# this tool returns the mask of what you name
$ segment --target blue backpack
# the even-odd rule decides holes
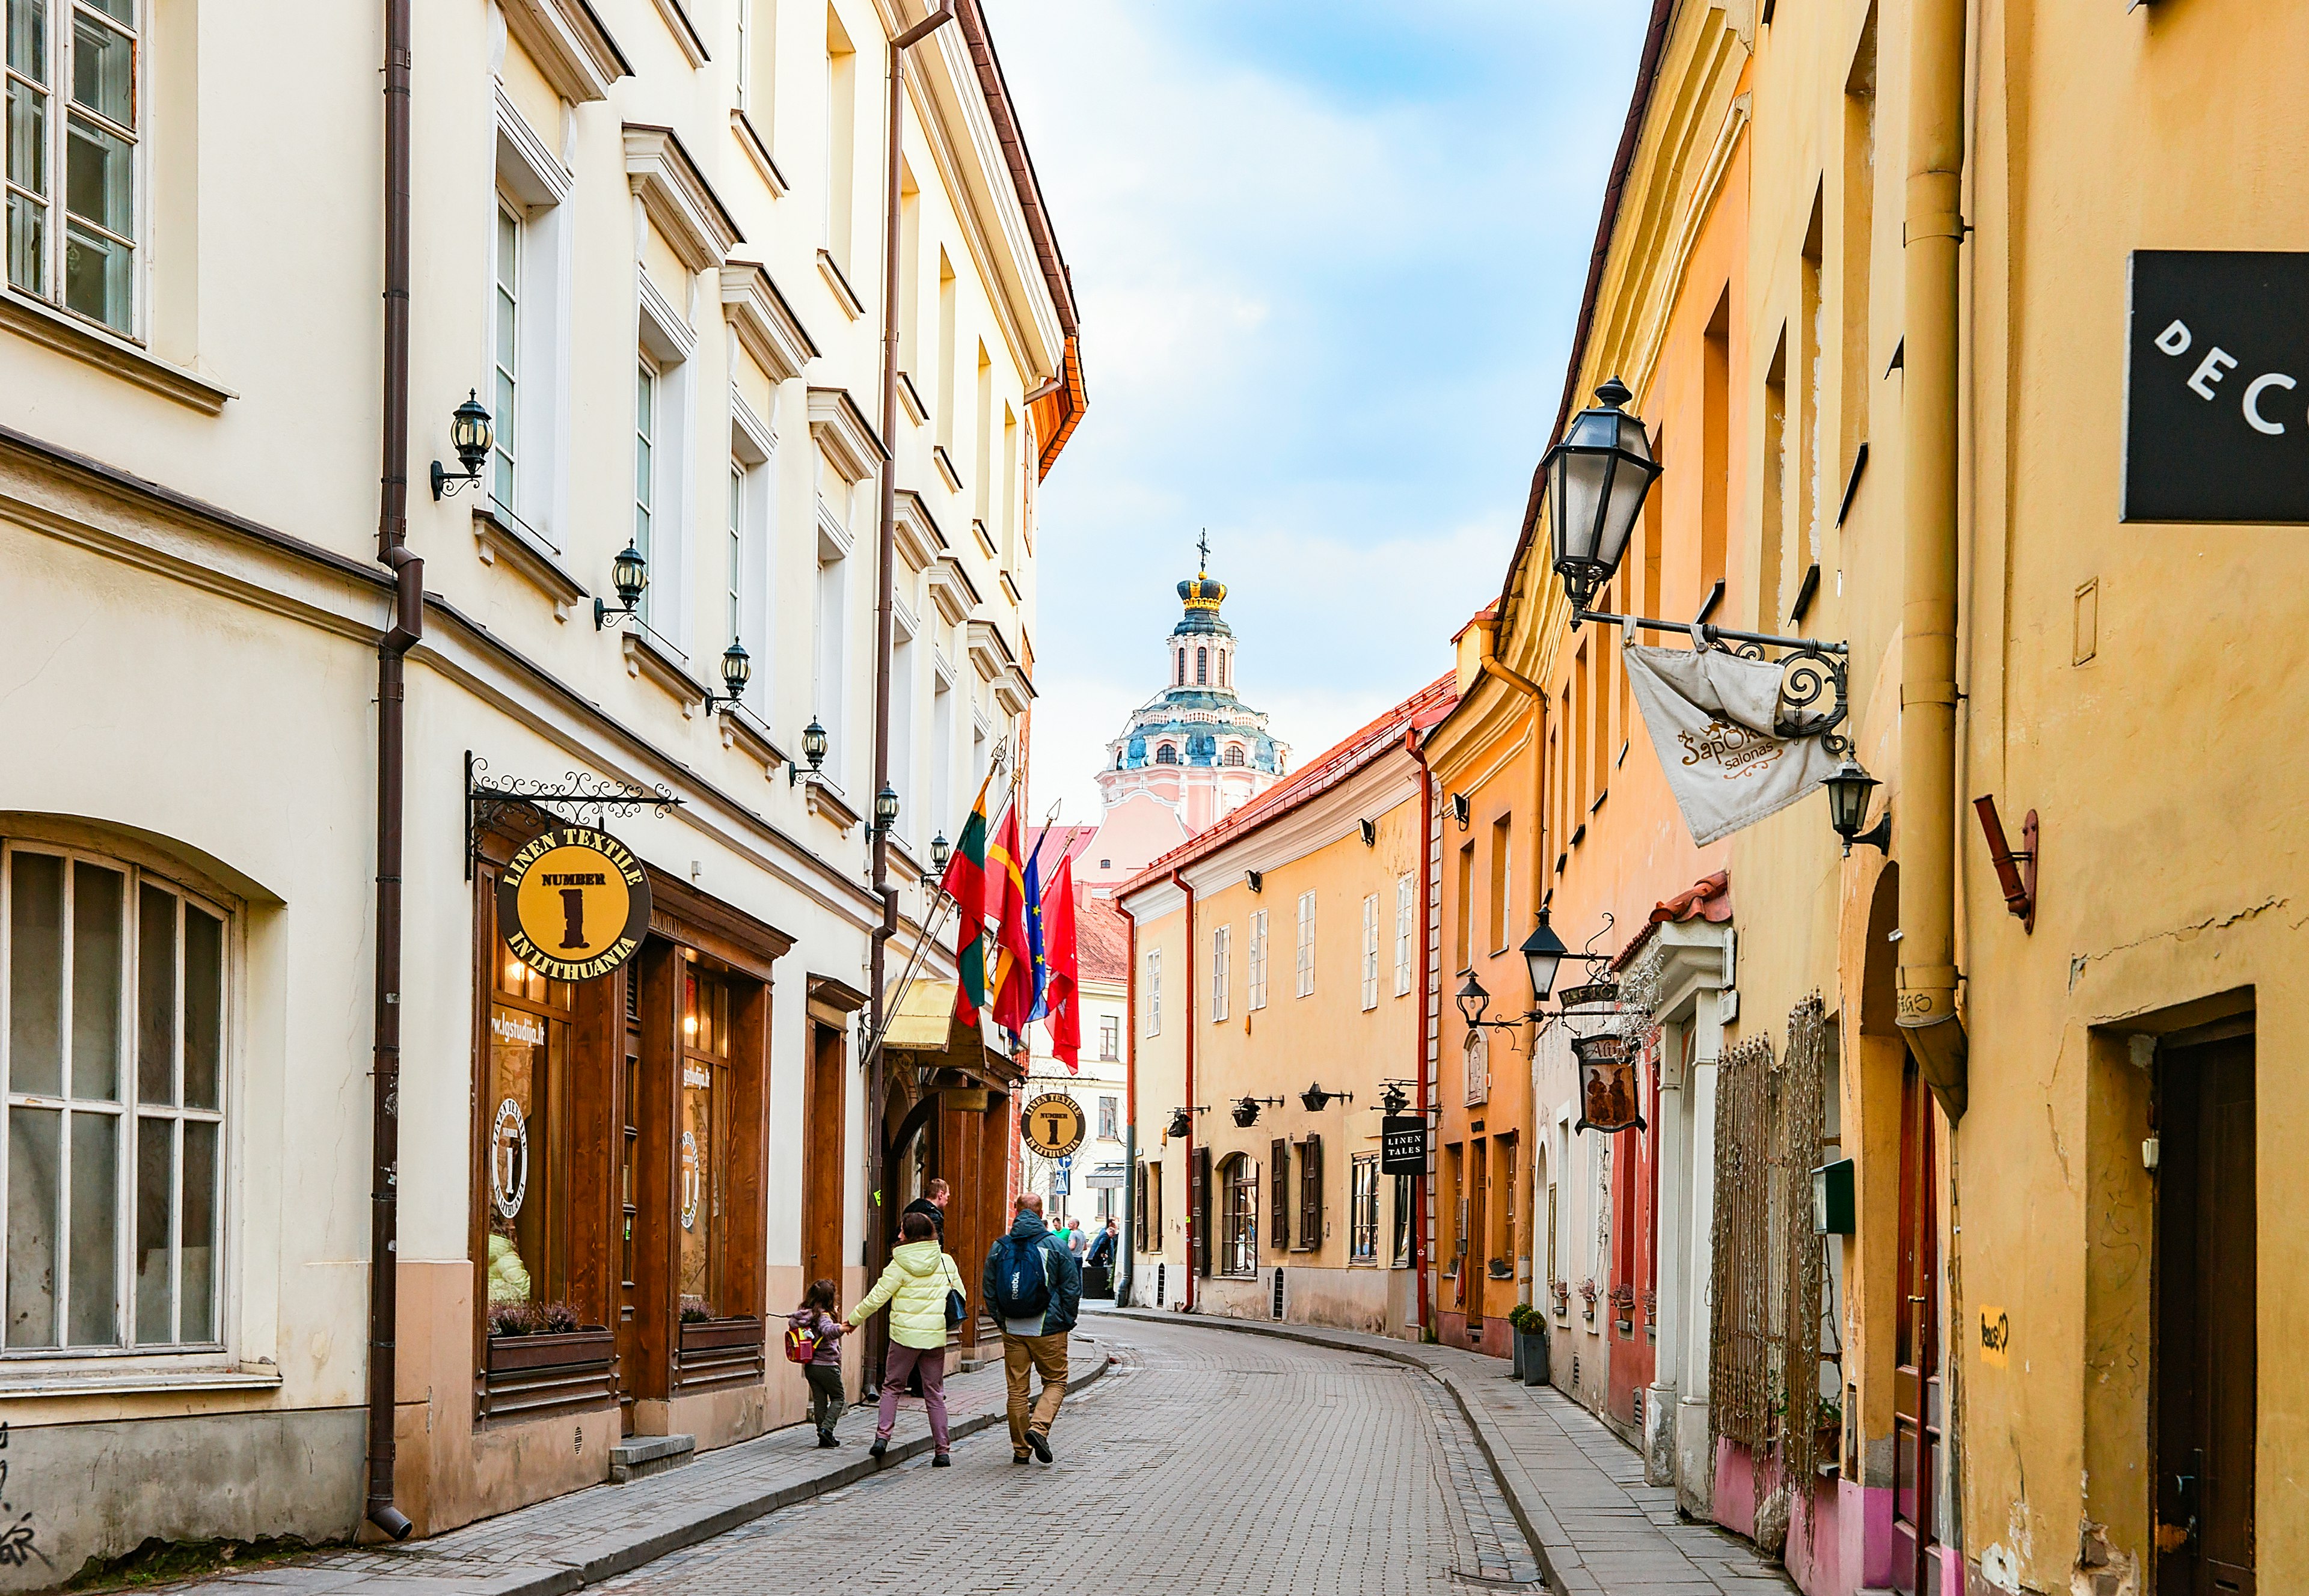
[[[995,1272],[994,1307],[1005,1321],[1039,1317],[1048,1310],[1051,1298],[1048,1265],[1042,1241],[1026,1242],[1007,1234],[998,1245],[1003,1250]]]

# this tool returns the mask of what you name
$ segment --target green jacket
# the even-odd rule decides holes
[[[956,1266],[934,1238],[900,1244],[877,1285],[848,1315],[849,1324],[860,1324],[887,1303],[891,1306],[890,1338],[899,1344],[922,1350],[944,1349],[947,1342],[946,1310],[948,1291],[964,1289]]]

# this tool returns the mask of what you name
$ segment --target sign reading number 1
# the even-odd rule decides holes
[[[547,831],[517,851],[497,880],[497,927],[509,950],[524,963],[552,979],[580,982],[610,973],[637,951],[648,931],[652,897],[642,861],[612,836],[588,827],[560,827]]]
[[[1083,1142],[1086,1126],[1081,1108],[1068,1094],[1053,1091],[1033,1099],[1025,1107],[1022,1120],[1022,1135],[1031,1151],[1046,1159],[1061,1159],[1074,1152]]]

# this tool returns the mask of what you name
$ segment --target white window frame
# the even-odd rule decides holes
[[[1267,933],[1268,911],[1261,908],[1250,915],[1250,936],[1248,953],[1248,979],[1247,1008],[1253,1011],[1264,1009],[1267,1005]]]
[[[1230,976],[1231,926],[1219,926],[1212,931],[1211,967],[1210,1020],[1214,1023],[1227,1021]]]
[[[1148,1008],[1146,1035],[1150,1038],[1160,1036],[1162,1028],[1162,961],[1160,949],[1148,949],[1146,955],[1146,983],[1148,993]]]
[[[1405,872],[1397,880],[1396,933],[1396,974],[1395,995],[1399,997],[1406,996],[1412,991],[1414,926],[1415,879],[1414,875]]]
[[[496,182],[487,253],[489,314],[480,368],[495,434],[514,466],[510,500],[498,491],[495,453],[488,468],[488,494],[497,513],[558,556],[566,550],[568,438],[570,423],[570,309],[574,257],[572,220],[566,203],[574,187],[574,177],[517,109],[499,81],[496,88],[493,137]],[[500,215],[516,226],[516,261],[513,284],[516,312],[513,371],[515,399],[510,418],[503,414],[497,383]]]
[[[56,1344],[0,1346],[0,1370],[39,1360],[100,1356],[151,1358],[224,1350],[229,1333],[233,1146],[230,1117],[235,1090],[236,984],[241,959],[237,918],[229,905],[127,858],[65,845],[10,841],[0,845],[0,1281],[8,1278],[11,1113],[28,1110],[59,1113],[57,1208],[60,1233],[69,1238],[74,1196],[73,1120],[101,1117],[117,1122],[114,1151],[114,1259],[106,1290],[112,1298],[113,1341],[70,1344],[73,1252],[69,1242],[51,1262],[56,1278]],[[80,1016],[73,968],[78,932],[61,935],[57,969],[58,1092],[19,1091],[9,1051],[13,1030],[4,1013],[13,981],[16,858],[28,854],[62,860],[62,924],[74,924],[80,863],[122,876],[118,990],[112,1021],[117,1027],[116,1101],[75,1096],[73,1026]],[[166,1340],[137,1340],[140,1141],[161,1126],[170,1141],[169,1213],[176,1221],[169,1250],[169,1333]],[[145,1102],[141,1088],[140,1015],[144,936],[141,898],[146,887],[166,894],[171,902],[170,1103]],[[184,1104],[187,908],[219,921],[215,1107],[199,1109]],[[209,1261],[209,1336],[184,1341],[184,1176],[186,1125],[215,1126]]]
[[[696,605],[692,600],[691,439],[696,401],[694,375],[696,334],[688,324],[666,300],[644,272],[636,272],[639,358],[656,375],[656,399],[653,417],[652,548],[644,551],[649,560],[649,582],[642,600],[643,617],[653,629],[655,641],[670,649],[685,664],[693,648]]]
[[[1108,1014],[1101,1016],[1099,1022],[1100,1056],[1101,1061],[1117,1061],[1120,1057],[1120,1024],[1119,1016]]]
[[[776,437],[732,388],[729,395],[731,419],[730,470],[742,479],[740,514],[737,530],[739,568],[736,640],[745,643],[753,669],[748,696],[757,716],[766,720],[774,672],[775,562]]]
[[[1379,1264],[1379,1157],[1377,1153],[1355,1153],[1351,1160],[1349,1263],[1370,1265]]]
[[[41,211],[42,242],[38,254],[39,281],[18,283],[14,229],[0,220],[0,254],[7,258],[4,276],[12,289],[122,339],[143,343],[147,289],[149,130],[152,104],[143,0],[127,0],[132,17],[121,20],[105,5],[83,0],[48,0],[48,24],[41,42],[46,54],[46,82],[12,65],[0,69],[12,91],[40,100],[45,140],[39,193],[6,182],[4,210],[12,220],[19,205]],[[66,212],[67,155],[75,122],[83,122],[128,150],[128,232],[124,235],[105,222]],[[65,268],[74,227],[127,249],[125,316],[121,322],[91,315],[66,303]],[[83,15],[94,26],[125,39],[130,53],[128,73],[130,124],[117,123],[99,108],[82,103],[70,91],[75,73],[75,22]],[[10,147],[0,175],[13,168],[13,147]]]
[[[1296,926],[1296,996],[1303,998],[1312,996],[1315,985],[1316,892],[1310,890],[1302,893],[1298,901]]]
[[[1366,1012],[1373,1010],[1378,1006],[1379,941],[1378,893],[1367,894],[1363,901],[1363,936],[1362,984],[1362,1007]]]

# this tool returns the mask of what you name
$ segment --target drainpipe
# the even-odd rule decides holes
[[[1183,973],[1184,1075],[1189,1128],[1185,1141],[1187,1180],[1190,1194],[1194,1188],[1196,1143],[1195,1017],[1195,893],[1180,869],[1171,871],[1169,880],[1184,893],[1185,967]],[[1201,1212],[1190,1200],[1189,1206],[1189,1229],[1185,1272],[1186,1285],[1185,1311],[1195,1311],[1198,1272],[1196,1250],[1198,1239],[1207,1230],[1213,1195],[1206,1182],[1201,1195]]]
[[[1544,732],[1549,697],[1538,685],[1496,659],[1496,622],[1482,631],[1481,670],[1528,697],[1533,715],[1534,795],[1528,907],[1535,921],[1544,900],[1547,872],[1544,807],[1545,746]],[[1530,1098],[1532,1118],[1526,1136],[1520,1138],[1519,1155],[1535,1176],[1528,1209],[1535,1224],[1538,1209],[1535,1154],[1541,1125],[1537,1068],[1540,1024],[1535,1020],[1528,1030],[1532,1074]],[[1528,1287],[1518,1281],[1518,1298],[1527,1295]],[[1509,1238],[1511,1250],[1516,1238]]]
[[[878,554],[872,798],[878,795],[889,779],[891,673],[894,640],[895,469],[895,452],[900,268],[900,195],[905,51],[952,18],[954,0],[942,0],[924,19],[891,39],[889,47],[881,384],[878,425],[884,455],[880,475]],[[883,1052],[878,1047],[870,1061],[869,1091],[869,1208],[864,1261],[870,1278],[886,1264],[893,1219],[881,1199],[886,1174],[887,1074]],[[869,1036],[879,1038],[886,1031],[886,945],[898,929],[898,894],[888,880],[888,833],[878,824],[870,831],[871,884],[883,912],[869,943]],[[878,1369],[885,1330],[878,1327],[869,1342],[869,1369]]]
[[[1136,1067],[1137,959],[1135,916],[1116,898],[1114,906],[1126,923],[1126,1015],[1122,1042],[1126,1072],[1125,1094],[1125,1177],[1123,1189],[1123,1246],[1118,1248],[1119,1272],[1116,1286],[1117,1306],[1126,1304],[1135,1280],[1135,1223],[1138,1214],[1136,1195],[1137,1152],[1137,1077]]]
[[[1429,988],[1431,979],[1429,907],[1431,901],[1434,837],[1433,780],[1416,729],[1405,731],[1405,750],[1420,768],[1421,802],[1416,1003],[1418,1015],[1414,1035],[1415,1106],[1424,1124],[1432,1126],[1429,1114]],[[1423,1342],[1429,1320],[1426,1222],[1431,1172],[1419,1175],[1413,1207],[1412,1244],[1415,1287],[1415,1329]],[[1431,1143],[1428,1161],[1433,1161]]]
[[[379,641],[377,705],[378,823],[375,945],[370,1292],[367,1519],[394,1541],[408,1538],[414,1525],[394,1505],[397,1307],[397,1187],[404,762],[404,657],[423,634],[422,560],[406,547],[410,323],[411,122],[411,0],[385,0],[385,253],[382,451],[378,559],[394,573],[393,624]]]
[[[1959,314],[1967,0],[1914,0],[1910,12],[1909,154],[1904,256],[1904,599],[1900,673],[1899,943],[1898,1022],[1919,1067],[1952,1124],[1966,1105],[1967,1040],[1956,1004],[1954,852],[1956,830],[1955,755],[1958,489]]]

